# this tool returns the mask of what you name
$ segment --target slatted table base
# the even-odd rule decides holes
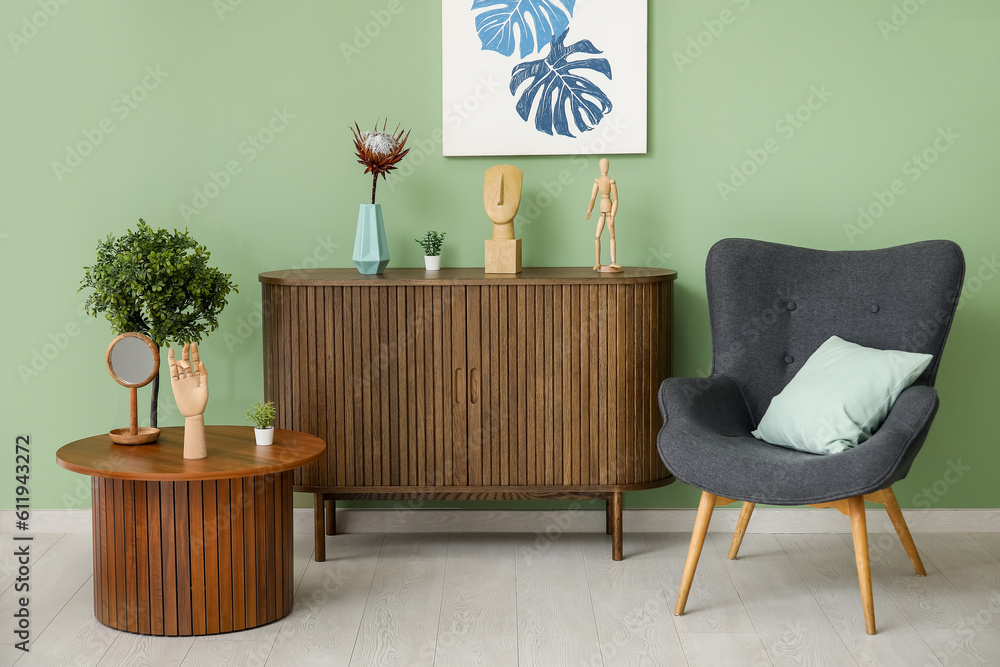
[[[93,477],[94,603],[97,620],[119,630],[152,635],[204,635],[248,629],[278,620],[290,612],[293,600],[292,471],[232,479],[183,482],[135,481]]]

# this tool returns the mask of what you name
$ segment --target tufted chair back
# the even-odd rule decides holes
[[[725,239],[713,245],[706,264],[708,298],[713,345],[713,373],[731,376],[742,389],[755,423],[759,423],[772,398],[779,393],[816,349],[833,334],[862,346],[933,354],[935,358],[915,384],[933,385],[941,354],[962,291],[965,266],[960,246],[950,241],[929,241],[876,250],[852,251],[820,251],[746,239]]]

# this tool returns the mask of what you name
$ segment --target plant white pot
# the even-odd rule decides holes
[[[425,267],[426,271],[436,271],[440,270],[441,262],[441,256],[439,255],[432,256],[428,255],[424,255]]]
[[[274,428],[272,427],[262,429],[254,427],[256,444],[259,446],[269,446],[273,444],[274,432]]]

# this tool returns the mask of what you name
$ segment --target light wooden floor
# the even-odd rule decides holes
[[[313,563],[310,535],[296,535],[295,610],[282,621],[250,631],[208,638],[153,638],[114,631],[97,623],[92,612],[91,543],[90,534],[38,534],[33,545],[31,612],[33,636],[29,655],[14,649],[11,628],[14,599],[11,548],[0,557],[5,589],[0,598],[0,665],[126,665],[420,665],[450,666],[773,665],[1000,665],[1000,533],[914,535],[929,575],[918,579],[894,535],[873,534],[870,541],[878,636],[865,636],[849,534],[747,535],[738,562],[725,559],[729,537],[710,533],[684,617],[671,614],[689,538],[681,533],[625,534],[625,561],[611,562],[609,539],[603,535],[543,533],[539,534],[354,534],[328,538],[328,562]]]

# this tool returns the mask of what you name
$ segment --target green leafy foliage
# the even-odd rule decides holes
[[[415,239],[416,243],[420,245],[424,250],[426,256],[435,256],[440,255],[444,237],[446,233],[440,233],[431,229],[425,233],[424,237]]]
[[[137,228],[118,238],[110,235],[98,244],[96,264],[85,268],[85,276],[78,291],[88,288],[93,289],[85,304],[86,312],[94,317],[102,312],[110,323],[114,334],[132,331],[144,333],[160,346],[175,343],[198,342],[208,333],[218,328],[218,317],[227,303],[226,296],[237,289],[230,276],[207,264],[211,254],[186,232],[150,228],[141,218]]]
[[[273,424],[276,414],[276,409],[273,402],[257,402],[248,410],[247,415],[248,420],[254,423],[255,427],[260,429],[271,428]]]

